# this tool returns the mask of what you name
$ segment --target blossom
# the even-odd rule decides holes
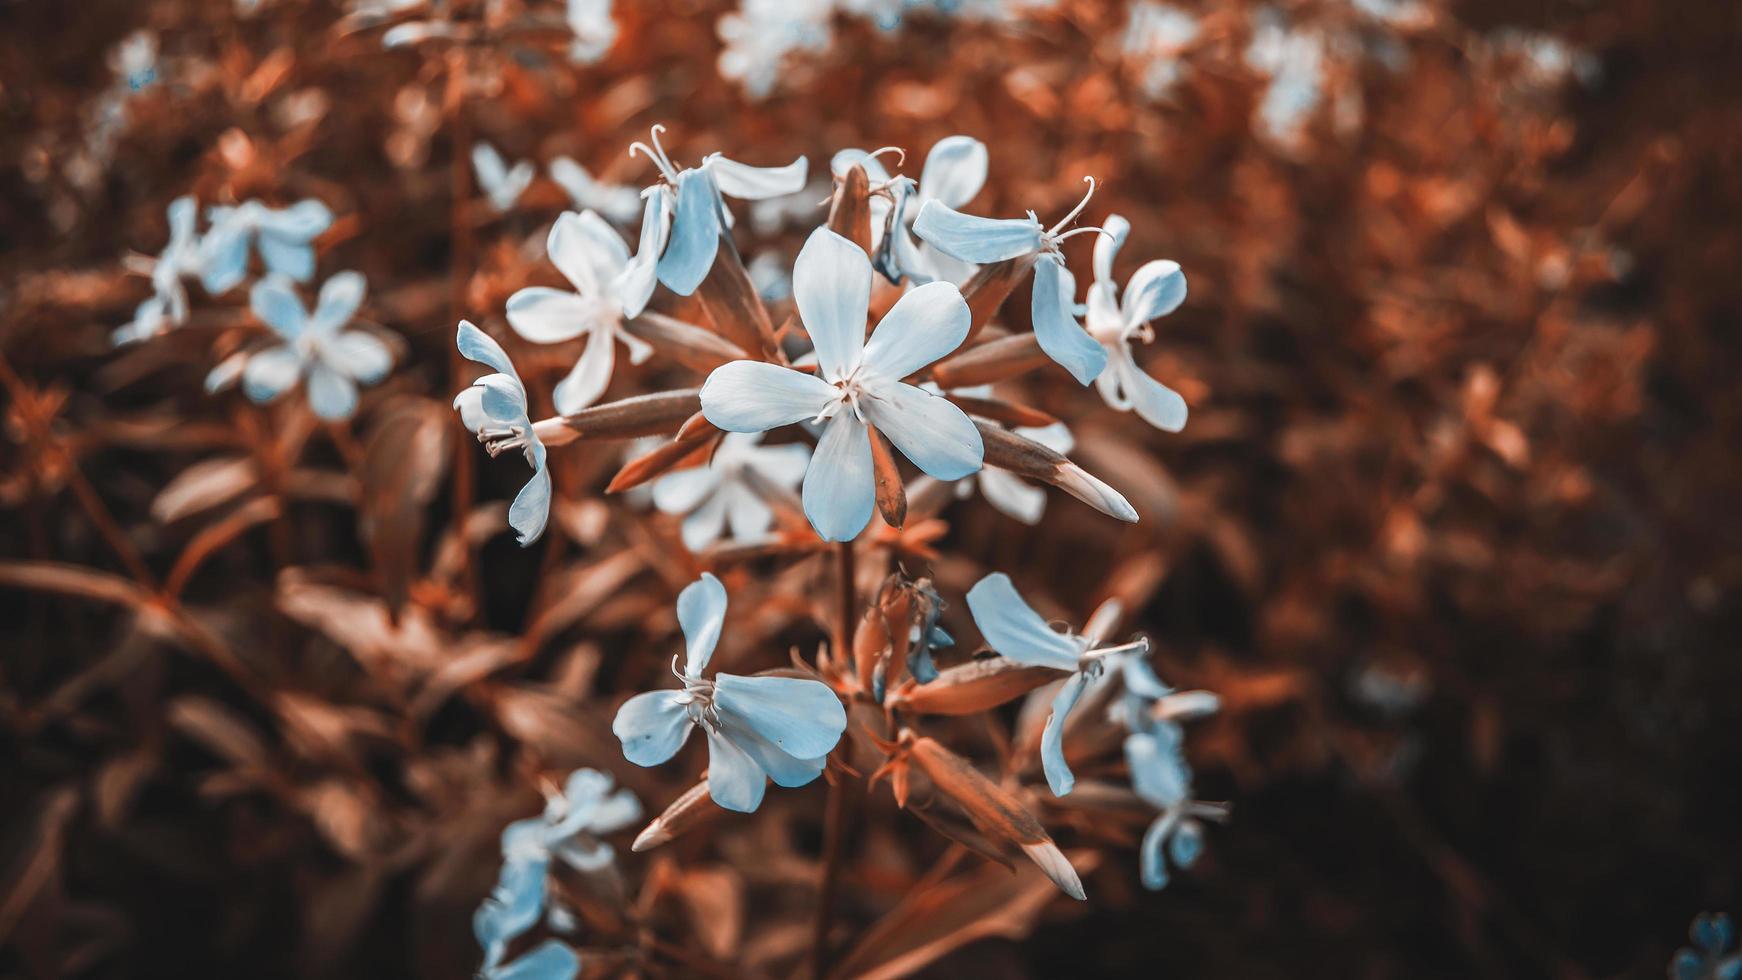
[[[1203,837],[1201,824],[1190,816],[1190,771],[1182,752],[1183,733],[1177,725],[1162,722],[1145,731],[1129,733],[1124,742],[1124,752],[1134,791],[1144,800],[1162,811],[1146,831],[1140,845],[1140,872],[1145,887],[1158,891],[1168,883],[1167,858],[1180,868],[1189,868],[1202,852]]]
[[[567,0],[565,19],[574,36],[570,41],[569,56],[572,63],[581,64],[596,62],[607,54],[617,38],[618,28],[612,17],[612,0]]]
[[[765,535],[773,521],[773,512],[763,500],[765,484],[793,491],[803,478],[811,455],[809,447],[798,443],[776,446],[760,446],[761,433],[728,433],[708,465],[674,472],[662,477],[653,486],[654,505],[665,513],[687,515],[681,528],[684,545],[694,553],[715,542],[728,525],[735,540],[750,541]]]
[[[197,204],[192,196],[184,196],[172,201],[167,210],[170,237],[163,251],[151,264],[150,277],[154,293],[136,308],[133,320],[114,332],[113,341],[118,345],[156,335],[171,327],[185,323],[188,316],[188,299],[182,277],[197,275],[200,267],[200,245],[196,230]]]
[[[1031,315],[1036,339],[1046,354],[1069,371],[1084,386],[1096,378],[1106,365],[1106,353],[1079,325],[1073,312],[1075,281],[1064,262],[1059,245],[1070,236],[1100,229],[1082,228],[1060,233],[1086,206],[1094,190],[1094,178],[1085,178],[1090,184],[1089,194],[1062,220],[1050,228],[1044,228],[1032,210],[1022,219],[991,219],[962,214],[936,198],[923,204],[912,228],[917,235],[947,254],[963,261],[984,264],[1035,255]]]
[[[612,861],[612,849],[598,837],[624,828],[640,818],[642,808],[633,793],[625,788],[614,789],[611,775],[586,767],[571,773],[562,791],[549,794],[543,814],[509,824],[501,838],[503,858],[509,862],[532,862],[546,867],[554,856],[580,871],[600,870]]]
[[[1148,98],[1157,99],[1166,94],[1181,77],[1181,50],[1196,39],[1200,32],[1200,23],[1195,15],[1170,4],[1148,0],[1141,0],[1131,8],[1121,42],[1125,55],[1135,61],[1144,62],[1140,86]]]
[[[938,141],[928,152],[918,183],[892,179],[876,154],[856,149],[839,150],[830,163],[837,176],[856,163],[864,168],[872,184],[889,184],[891,197],[875,196],[870,201],[873,249],[878,255],[880,269],[894,281],[904,277],[918,283],[941,279],[961,284],[974,272],[974,265],[955,259],[929,246],[920,249],[910,238],[910,228],[919,210],[929,201],[936,200],[951,208],[960,208],[973,199],[984,186],[989,168],[989,155],[985,144],[971,136],[953,135]]]
[[[979,470],[984,456],[981,438],[969,417],[949,401],[902,380],[959,347],[971,322],[967,305],[954,285],[937,281],[906,292],[882,319],[869,341],[864,340],[872,276],[870,262],[860,247],[824,227],[811,234],[795,263],[792,290],[801,320],[815,347],[820,375],[759,361],[738,360],[714,369],[700,392],[703,413],[714,426],[731,432],[757,432],[810,419],[823,424],[818,446],[805,475],[801,495],[806,516],[825,541],[850,541],[868,524],[876,501],[869,425],[874,427],[924,472],[940,480],[956,480]]]
[[[1044,774],[1055,797],[1070,794],[1075,781],[1063,755],[1063,735],[1065,720],[1089,684],[1099,678],[1110,662],[1121,670],[1127,687],[1159,698],[1170,692],[1152,673],[1144,657],[1149,647],[1146,638],[1118,646],[1101,646],[1099,637],[1056,631],[1024,601],[1007,575],[995,572],[981,579],[969,592],[966,599],[975,622],[991,649],[1007,659],[1029,666],[1049,667],[1070,673],[1056,696],[1042,735],[1041,751]]]
[[[201,242],[199,264],[202,286],[214,296],[228,291],[240,283],[246,274],[250,242],[256,242],[266,269],[300,283],[310,281],[315,271],[313,240],[331,226],[334,217],[325,204],[312,198],[277,210],[252,199],[238,206],[216,206],[208,209],[209,230]]]
[[[1096,378],[1097,389],[1110,407],[1120,411],[1133,411],[1155,427],[1172,432],[1180,431],[1186,423],[1188,411],[1184,398],[1172,389],[1148,377],[1135,362],[1131,347],[1133,338],[1151,343],[1155,335],[1148,322],[1176,310],[1187,296],[1187,282],[1177,262],[1161,260],[1148,261],[1131,275],[1121,296],[1113,281],[1112,264],[1128,233],[1130,224],[1120,215],[1112,215],[1104,225],[1105,234],[1097,240],[1093,260],[1094,280],[1089,289],[1086,321],[1088,332],[1106,351],[1109,367]]]
[[[306,309],[289,279],[275,273],[256,283],[250,294],[251,311],[284,342],[249,356],[242,371],[242,389],[249,399],[259,404],[271,402],[299,381],[304,381],[310,406],[316,416],[329,421],[350,418],[358,404],[358,384],[371,385],[381,380],[392,367],[392,355],[383,342],[367,332],[345,329],[365,296],[366,282],[360,273],[351,271],[336,273],[323,284],[313,314]]]
[[[722,630],[727,603],[725,589],[714,575],[705,573],[681,592],[677,604],[678,620],[687,644],[682,672],[672,663],[683,689],[645,692],[626,701],[612,723],[627,760],[645,767],[667,762],[686,742],[693,726],[702,728],[709,744],[708,789],[713,800],[725,809],[751,813],[759,807],[765,791],[765,777],[786,788],[805,785],[817,778],[846,727],[845,711],[835,694],[822,681],[784,676],[741,676],[719,673],[709,680],[703,676]]]
[[[463,424],[476,435],[493,457],[511,449],[520,449],[534,474],[509,507],[509,522],[522,546],[529,545],[542,534],[548,519],[551,497],[551,482],[547,466],[546,449],[535,432],[528,413],[528,401],[524,386],[502,346],[470,322],[462,320],[458,326],[456,344],[462,356],[491,368],[496,372],[483,376],[455,397],[453,405],[461,414]]]
[[[528,287],[515,292],[506,303],[506,316],[512,328],[524,339],[538,343],[559,343],[586,336],[586,347],[570,373],[556,387],[553,394],[557,411],[567,416],[592,404],[605,392],[613,372],[615,343],[621,341],[629,350],[632,363],[641,364],[652,352],[652,347],[622,329],[622,305],[617,294],[617,278],[629,261],[628,250],[617,233],[596,212],[566,212],[558,217],[547,238],[547,255],[575,288],[573,292],[544,287]]]
[[[1737,980],[1742,977],[1742,954],[1735,951],[1736,932],[1730,915],[1705,913],[1694,917],[1689,932],[1694,947],[1680,949],[1671,961],[1669,971],[1670,980]]]
[[[570,157],[559,156],[551,160],[547,168],[548,176],[568,193],[578,211],[596,210],[614,225],[625,225],[642,212],[642,204],[639,192],[628,185],[610,184],[598,180],[584,167]]]
[[[705,157],[699,167],[678,170],[658,140],[665,127],[654,126],[650,144],[635,142],[630,153],[640,152],[654,162],[663,180],[643,192],[645,207],[637,253],[623,273],[619,291],[624,298],[624,314],[638,316],[651,297],[656,279],[680,295],[691,296],[709,272],[719,247],[721,229],[731,220],[724,208],[722,194],[745,200],[758,200],[795,193],[805,185],[809,162],[802,156],[784,167],[764,168],[742,164],[715,153]]]
[[[533,162],[520,160],[510,168],[499,152],[489,143],[480,141],[473,144],[471,155],[473,168],[479,185],[493,209],[500,213],[509,212],[537,175]]]

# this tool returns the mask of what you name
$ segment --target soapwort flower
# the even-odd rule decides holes
[[[196,228],[198,214],[196,200],[189,195],[173,200],[167,211],[170,235],[164,250],[154,259],[147,260],[153,293],[136,308],[132,321],[113,332],[113,342],[119,345],[151,337],[186,322],[189,310],[188,296],[182,278],[197,276],[200,268],[200,243]]]
[[[554,857],[580,871],[597,871],[612,862],[614,852],[599,837],[624,828],[641,818],[639,801],[628,788],[614,788],[611,775],[586,767],[571,773],[561,791],[549,793],[543,814],[509,824],[500,839],[505,862],[532,862],[546,868]]]
[[[309,405],[316,416],[328,421],[347,419],[356,412],[359,386],[378,383],[392,368],[392,354],[381,340],[364,331],[344,330],[365,297],[366,283],[360,272],[348,271],[335,274],[324,283],[312,315],[304,306],[289,278],[274,273],[256,283],[250,293],[251,311],[284,342],[249,356],[242,370],[242,390],[249,399],[260,404],[274,400],[299,381],[305,382]]]
[[[759,361],[738,360],[714,369],[700,393],[703,414],[715,427],[734,432],[758,432],[806,420],[824,423],[820,439],[804,478],[802,500],[806,515],[825,541],[851,541],[869,523],[876,500],[869,426],[873,426],[924,472],[940,480],[957,480],[981,469],[984,447],[974,423],[955,404],[902,380],[958,348],[971,322],[968,308],[954,284],[938,282],[918,287],[901,296],[866,342],[865,329],[873,272],[865,253],[854,243],[824,227],[812,233],[794,265],[793,291],[800,318],[815,346],[820,375]]]
[[[480,141],[473,144],[471,155],[474,173],[481,189],[494,210],[500,213],[507,213],[530,186],[537,173],[532,161],[520,160],[510,167],[500,153],[489,143]]]
[[[1070,673],[1055,698],[1041,738],[1042,769],[1053,794],[1063,797],[1072,791],[1075,781],[1063,754],[1063,735],[1066,718],[1086,690],[1110,665],[1122,671],[1127,688],[1159,698],[1170,692],[1151,672],[1145,657],[1150,646],[1146,637],[1121,645],[1103,646],[1099,637],[1057,631],[1021,598],[1007,574],[993,573],[980,580],[968,593],[967,602],[973,618],[989,646],[1004,658],[1028,666],[1048,667]]]
[[[569,156],[559,156],[552,159],[547,167],[548,177],[568,193],[578,211],[594,210],[614,225],[626,225],[643,211],[639,192],[632,186],[607,183],[598,179],[583,166]]]
[[[687,644],[684,665],[680,672],[674,657],[673,670],[682,684],[681,690],[651,691],[631,697],[618,712],[612,726],[629,761],[642,766],[660,765],[678,752],[694,727],[702,728],[709,744],[708,793],[723,808],[741,812],[755,812],[764,797],[767,778],[784,787],[804,786],[818,777],[846,727],[846,715],[840,701],[827,685],[814,679],[763,675],[746,677],[721,673],[710,679],[703,676],[722,630],[727,603],[725,588],[712,574],[705,573],[678,596],[677,616]]]
[[[524,339],[537,343],[555,344],[586,336],[586,347],[569,374],[556,386],[553,395],[557,411],[567,416],[592,404],[607,390],[615,363],[615,344],[620,341],[628,348],[632,364],[641,364],[653,353],[650,345],[622,329],[623,314],[616,281],[630,259],[626,247],[616,232],[594,211],[580,213],[566,212],[558,217],[547,238],[547,256],[575,288],[573,292],[545,287],[528,287],[515,292],[506,303],[506,316],[511,327]]]
[[[526,389],[505,352],[497,342],[469,321],[462,320],[458,325],[456,342],[460,355],[494,370],[454,397],[453,407],[460,412],[463,424],[474,433],[492,456],[519,449],[534,473],[510,506],[509,521],[523,547],[530,544],[542,534],[548,520],[551,498],[551,481],[547,466],[546,448],[535,432],[529,415]]]
[[[1106,404],[1119,411],[1133,411],[1156,427],[1173,433],[1183,429],[1189,409],[1181,395],[1145,374],[1135,362],[1131,347],[1134,338],[1150,344],[1155,336],[1150,321],[1175,311],[1187,296],[1187,282],[1177,262],[1162,260],[1148,261],[1130,276],[1122,296],[1115,287],[1112,270],[1114,261],[1129,232],[1129,222],[1115,214],[1104,225],[1105,234],[1096,241],[1093,260],[1094,279],[1088,291],[1086,323],[1088,332],[1106,351],[1109,366],[1094,380]]]
[[[773,512],[763,498],[766,485],[795,491],[804,477],[812,453],[802,442],[776,446],[760,446],[762,433],[727,433],[708,465],[673,472],[659,479],[652,487],[652,500],[661,512],[686,515],[682,528],[683,543],[691,552],[699,552],[715,542],[729,525],[733,539],[741,542],[755,540],[766,534],[773,521]]]
[[[566,22],[573,35],[569,49],[570,62],[577,64],[587,64],[598,61],[608,53],[618,37],[618,27],[612,16],[612,0],[567,0],[565,15]]]
[[[238,285],[246,275],[250,244],[256,242],[266,270],[299,282],[308,282],[315,272],[315,256],[312,241],[330,227],[334,217],[325,204],[315,199],[306,199],[291,206],[277,210],[252,199],[238,206],[214,206],[208,210],[209,229],[201,242],[199,264],[202,286],[213,295],[224,293]]]
[[[716,153],[706,156],[698,167],[679,170],[658,140],[665,127],[655,125],[649,143],[633,142],[629,153],[646,155],[659,170],[661,181],[643,192],[645,207],[637,253],[624,272],[619,289],[627,316],[639,315],[651,297],[656,280],[680,295],[692,295],[711,269],[719,247],[721,230],[732,221],[725,209],[722,194],[753,201],[795,193],[805,186],[809,162],[802,156],[786,166],[767,168],[744,165]]]
[[[974,265],[956,259],[928,245],[921,247],[911,239],[911,227],[918,213],[928,201],[935,200],[957,210],[974,198],[985,184],[989,168],[989,156],[985,143],[964,134],[942,138],[929,150],[917,184],[904,178],[892,178],[878,156],[883,152],[846,149],[835,154],[830,166],[837,177],[856,163],[864,168],[872,186],[887,185],[890,194],[873,196],[870,201],[872,243],[880,270],[893,281],[905,278],[919,284],[940,279],[960,284],[974,272]]]
[[[1061,231],[1085,209],[1096,188],[1092,177],[1085,178],[1091,188],[1073,210],[1051,228],[1043,227],[1033,210],[1021,219],[993,219],[962,214],[939,199],[926,201],[912,225],[915,234],[947,255],[966,262],[986,264],[1033,256],[1033,282],[1031,312],[1034,334],[1043,351],[1085,386],[1095,379],[1106,365],[1107,353],[1079,326],[1074,311],[1075,279],[1067,269],[1059,246],[1073,235],[1102,231],[1094,226]]]

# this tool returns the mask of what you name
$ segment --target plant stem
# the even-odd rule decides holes
[[[458,44],[447,51],[447,84],[443,99],[451,136],[450,207],[450,322],[457,324],[465,313],[472,258],[472,230],[467,211],[472,189],[469,159],[470,129],[463,98],[469,69],[466,48]],[[471,512],[475,491],[475,451],[470,440],[460,438],[456,441],[453,465],[452,526],[461,548],[460,578],[466,595],[471,598],[474,617],[482,608],[482,585],[473,549],[465,536],[465,525]],[[456,392],[470,384],[471,368],[452,343],[448,345],[449,387]]]
[[[814,921],[811,974],[814,980],[821,980],[828,967],[830,934],[839,879],[847,813],[845,796],[847,790],[846,777],[837,774],[837,778],[829,783],[824,816],[823,869]],[[837,575],[839,615],[837,658],[850,657],[857,618],[857,603],[855,587],[855,554],[852,540],[837,544]]]

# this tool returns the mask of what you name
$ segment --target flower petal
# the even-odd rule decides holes
[[[655,507],[663,513],[678,515],[689,513],[715,492],[721,483],[721,473],[716,467],[704,465],[671,472],[655,481],[652,488],[652,497]]]
[[[302,361],[289,346],[277,346],[249,356],[242,370],[242,388],[245,395],[256,404],[264,404],[277,398],[298,381],[302,372]]]
[[[614,368],[615,344],[610,332],[595,331],[587,341],[585,348],[570,372],[554,389],[553,399],[557,412],[562,415],[570,415],[595,403],[605,392],[609,385]]]
[[[846,377],[859,362],[864,348],[872,270],[865,252],[849,240],[823,226],[810,235],[795,262],[792,285],[794,298],[803,324],[814,345],[823,378],[836,382]]]
[[[676,604],[679,623],[686,640],[686,661],[684,671],[686,677],[699,678],[705,670],[720,636],[728,603],[727,595],[722,584],[713,574],[704,572],[698,580],[685,587],[679,596]]]
[[[719,496],[734,539],[741,542],[753,541],[765,536],[773,522],[773,511],[759,496],[742,482],[735,480],[724,486]]]
[[[363,301],[366,291],[366,280],[360,273],[353,271],[344,271],[329,277],[322,286],[315,309],[308,322],[308,330],[312,333],[330,334],[339,330],[350,321]]]
[[[1092,260],[1093,280],[1095,284],[1113,284],[1113,264],[1129,233],[1130,223],[1122,216],[1115,214],[1108,217],[1102,224],[1102,234],[1096,236]]]
[[[911,461],[929,475],[941,480],[959,479],[982,469],[984,452],[982,437],[970,418],[949,400],[908,384],[877,379],[868,384],[861,405],[868,421],[875,426]]]
[[[534,442],[534,450],[537,461],[532,477],[517,495],[510,507],[508,522],[516,530],[518,543],[523,547],[530,545],[542,535],[548,520],[551,497],[551,479],[543,459],[544,451],[542,446]]]
[[[317,361],[309,366],[306,381],[307,394],[310,406],[316,416],[327,421],[338,421],[350,418],[355,413],[358,402],[358,389],[355,381],[321,361]]]
[[[201,281],[207,293],[217,295],[225,293],[237,286],[246,276],[250,228],[231,211],[222,219],[214,218],[212,226],[199,244]]]
[[[863,149],[849,148],[838,151],[831,159],[830,165],[831,173],[837,177],[845,175],[855,163],[864,169],[870,182],[874,184],[889,181],[890,174],[878,158],[873,157]]]
[[[636,253],[616,279],[615,289],[623,304],[622,309],[626,317],[637,317],[643,312],[651,297],[657,282],[657,264],[669,238],[671,217],[667,199],[668,190],[663,187],[655,187],[647,195]]]
[[[1163,431],[1176,432],[1183,430],[1188,418],[1188,406],[1180,394],[1146,374],[1131,359],[1127,358],[1117,365],[1121,372],[1119,378],[1125,396],[1139,416]]]
[[[721,718],[726,737],[751,757],[770,779],[780,786],[790,788],[803,786],[815,780],[826,767],[827,755],[809,759],[797,758],[779,748],[776,744],[760,735],[739,716],[721,708]]]
[[[258,238],[259,251],[265,268],[271,273],[285,276],[298,282],[307,282],[313,277],[316,266],[315,250],[308,242],[283,238],[262,233]]]
[[[627,247],[619,235],[596,213],[590,210],[583,213],[565,212],[554,223],[547,239],[547,255],[553,263],[584,297],[598,297],[625,267],[630,259]]]
[[[815,417],[836,395],[836,389],[816,376],[789,368],[763,362],[742,360],[728,363],[713,370],[701,389],[700,399],[704,415],[712,425],[730,432],[757,432]]]
[[[971,313],[958,288],[948,282],[932,282],[910,290],[901,296],[880,321],[864,348],[861,363],[890,381],[903,379],[957,349],[966,338],[971,322]]]
[[[591,328],[601,309],[596,304],[573,292],[546,287],[527,287],[517,291],[508,298],[505,310],[508,321],[517,334],[530,342],[551,344],[573,340]]]
[[[1177,262],[1156,259],[1145,264],[1134,273],[1128,283],[1122,303],[1127,328],[1134,328],[1146,322],[1172,312],[1183,303],[1187,295],[1187,281]]]
[[[1032,526],[1037,524],[1044,513],[1046,498],[1044,490],[1025,481],[1006,470],[986,466],[978,473],[978,486],[986,501],[998,511],[1024,524]]]
[[[851,541],[869,523],[875,504],[871,447],[865,426],[847,410],[827,421],[805,477],[801,493],[803,508],[814,529],[825,541]]]
[[[718,198],[709,174],[692,168],[679,175],[674,219],[670,231],[670,241],[657,265],[658,279],[677,294],[687,296],[693,294],[712,267],[719,246],[721,226]]]
[[[982,264],[1007,260],[1039,250],[1043,228],[1035,218],[993,219],[963,214],[938,200],[928,200],[921,208],[913,226],[914,233],[943,252],[963,261]]]
[[[1140,860],[1141,878],[1145,887],[1150,890],[1160,890],[1165,887],[1169,880],[1165,859],[1166,842],[1180,822],[1182,811],[1176,808],[1165,811],[1147,830],[1140,845]]]
[[[393,364],[392,354],[384,342],[372,334],[357,330],[343,332],[327,340],[323,348],[323,360],[333,369],[352,378],[360,384],[369,385],[377,383],[389,373]]]
[[[1076,671],[1082,647],[1075,637],[1056,631],[1022,599],[1008,576],[1003,573],[993,573],[981,579],[968,593],[967,600],[974,621],[993,650],[1008,659],[1031,666],[1043,666]]]
[[[322,202],[317,199],[309,198],[282,209],[261,208],[258,215],[258,225],[262,235],[300,242],[307,242],[325,232],[332,224],[334,219],[331,210]]]
[[[981,141],[965,135],[955,135],[940,140],[930,150],[924,164],[919,184],[920,201],[937,200],[951,208],[960,208],[977,195],[984,185],[989,169],[988,149]]]
[[[1133,790],[1146,801],[1160,808],[1174,807],[1184,802],[1189,794],[1190,772],[1180,751],[1180,733],[1178,727],[1170,723],[1154,725],[1150,731],[1127,735],[1123,746]]]
[[[459,353],[465,358],[485,365],[500,373],[517,377],[510,359],[498,342],[468,320],[461,320],[457,326],[456,343]]]
[[[707,498],[700,505],[691,511],[681,524],[680,533],[686,549],[693,553],[699,553],[717,541],[723,532],[726,520],[726,501],[723,491]]]
[[[712,174],[715,183],[721,193],[743,200],[760,200],[797,193],[803,189],[808,176],[808,160],[801,155],[791,163],[781,167],[757,167],[737,162],[716,153],[705,158],[701,166]]]
[[[722,673],[716,677],[716,705],[740,718],[752,729],[787,754],[804,760],[825,756],[834,749],[846,727],[846,715],[839,699],[826,684],[813,679],[779,676],[740,676]]]
[[[809,464],[811,451],[807,445],[800,443],[791,443],[782,445],[756,448],[749,458],[748,465],[775,484],[787,488],[796,488],[801,482]],[[731,440],[733,436],[727,436],[727,442]]]
[[[709,747],[708,786],[710,795],[715,803],[726,809],[746,813],[754,812],[760,805],[766,790],[766,773],[751,756],[723,733],[707,727],[706,731]]]
[[[579,972],[580,960],[574,951],[558,940],[549,939],[508,964],[489,973],[490,980],[572,980]]]
[[[302,334],[308,325],[307,313],[290,280],[280,275],[269,275],[255,283],[250,292],[250,307],[254,315],[285,340],[294,340]]]
[[[1071,710],[1083,693],[1088,680],[1087,672],[1078,671],[1066,680],[1053,700],[1051,711],[1043,731],[1041,742],[1041,755],[1044,773],[1051,790],[1056,797],[1066,796],[1073,790],[1075,781],[1064,756],[1062,741],[1065,723]]]
[[[626,760],[644,767],[659,765],[673,757],[686,741],[693,727],[684,703],[680,700],[683,692],[675,690],[659,690],[636,695],[624,703],[613,720],[612,731],[620,739]]]
[[[1035,266],[1031,310],[1034,334],[1043,351],[1053,360],[1063,366],[1083,385],[1088,385],[1106,367],[1107,357],[1105,349],[1082,329],[1072,312],[1074,283],[1063,263],[1057,256],[1049,254],[1040,257]]]

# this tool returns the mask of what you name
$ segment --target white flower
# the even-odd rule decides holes
[[[979,470],[984,446],[971,420],[954,404],[903,380],[959,347],[971,322],[968,308],[954,284],[938,282],[918,287],[901,296],[866,342],[865,329],[873,271],[861,248],[825,227],[812,233],[794,265],[793,288],[799,315],[815,347],[821,376],[765,362],[739,360],[714,369],[700,392],[704,416],[717,427],[732,432],[758,432],[806,420],[824,423],[819,443],[805,476],[801,495],[808,519],[826,541],[851,541],[870,521],[875,502],[872,450],[866,426],[871,424],[923,471],[940,480],[956,480]]]
[[[711,798],[723,808],[750,813],[760,807],[769,777],[783,787],[803,786],[819,776],[846,727],[846,717],[840,701],[828,685],[813,679],[766,675],[745,677],[721,673],[710,679],[703,676],[722,630],[727,604],[726,591],[715,576],[705,573],[680,594],[676,611],[687,644],[683,671],[672,668],[684,687],[638,694],[623,704],[612,724],[627,759],[640,766],[660,765],[676,754],[696,726],[703,729],[709,745],[708,785]]]
[[[524,339],[537,343],[559,343],[586,336],[586,347],[570,373],[557,385],[553,393],[557,412],[570,415],[596,402],[608,386],[615,363],[614,346],[620,340],[629,350],[632,364],[641,364],[653,351],[649,345],[622,329],[623,316],[617,281],[630,259],[622,239],[595,212],[565,212],[554,223],[547,240],[547,255],[575,288],[574,293],[546,287],[523,288],[509,297],[505,314],[512,328]]]
[[[728,525],[734,539],[743,543],[764,537],[773,522],[773,512],[764,500],[763,484],[794,491],[803,479],[811,454],[808,447],[800,443],[761,447],[761,433],[733,433],[727,434],[708,465],[673,472],[659,479],[653,486],[653,502],[661,512],[686,516],[682,526],[683,544],[694,553],[713,545]]]
[[[569,157],[560,155],[551,161],[547,169],[549,177],[568,193],[577,211],[595,210],[614,225],[626,225],[642,212],[642,204],[639,192],[632,186],[605,183],[598,180],[584,167]]]
[[[1131,345],[1134,338],[1150,343],[1155,337],[1149,321],[1177,310],[1187,296],[1187,282],[1177,262],[1157,260],[1146,263],[1130,276],[1122,296],[1113,282],[1112,266],[1129,230],[1129,222],[1115,214],[1105,222],[1105,234],[1097,240],[1094,255],[1094,281],[1089,289],[1086,322],[1089,334],[1107,351],[1108,367],[1096,379],[1097,388],[1108,405],[1118,411],[1133,411],[1157,428],[1172,432],[1180,431],[1187,421],[1188,409],[1182,396],[1144,373],[1134,360]]]
[[[322,286],[315,310],[309,314],[288,278],[275,273],[256,283],[250,294],[251,310],[285,342],[249,356],[242,370],[242,391],[255,403],[271,402],[300,381],[305,383],[309,404],[316,416],[329,421],[350,418],[358,404],[358,384],[371,385],[383,379],[392,367],[392,355],[384,343],[369,333],[344,329],[362,302],[367,286],[361,273],[343,271],[329,278]]]
[[[502,855],[506,863],[532,862],[546,867],[554,856],[580,871],[600,870],[614,859],[611,847],[598,838],[630,825],[641,817],[642,809],[634,794],[626,788],[614,789],[611,775],[587,767],[571,773],[562,791],[549,794],[543,815],[511,823],[504,831],[501,840]]]
[[[720,244],[721,230],[730,222],[721,194],[752,201],[795,193],[804,187],[809,166],[804,156],[781,168],[761,168],[739,163],[716,153],[705,157],[699,167],[679,170],[665,153],[658,137],[665,127],[654,126],[650,144],[635,142],[629,152],[645,154],[658,167],[662,180],[642,193],[646,201],[637,253],[623,273],[619,289],[626,316],[639,316],[651,297],[657,279],[678,295],[691,296],[710,270]]]
[[[1200,26],[1196,16],[1175,6],[1153,0],[1141,0],[1132,6],[1122,40],[1122,47],[1127,57],[1143,64],[1142,87],[1146,96],[1152,99],[1161,98],[1178,80],[1181,73],[1180,51],[1198,37]]]
[[[154,294],[138,306],[132,321],[114,332],[113,340],[117,345],[150,337],[186,322],[189,310],[188,297],[182,278],[198,275],[200,264],[200,243],[196,232],[197,204],[192,196],[183,196],[172,202],[167,211],[170,237],[162,253],[151,262],[150,275]]]
[[[309,199],[279,210],[252,200],[235,207],[217,206],[208,209],[209,230],[200,244],[199,267],[203,287],[212,295],[224,293],[238,285],[246,275],[250,243],[256,241],[267,271],[300,282],[310,281],[316,268],[312,241],[331,226],[333,214],[321,201]]]
[[[894,281],[904,277],[918,284],[941,279],[961,285],[976,270],[974,264],[958,260],[929,245],[916,246],[909,233],[916,216],[928,201],[937,200],[949,208],[960,209],[983,189],[989,169],[989,154],[983,142],[961,134],[939,140],[929,151],[917,183],[892,179],[876,154],[856,149],[841,150],[832,159],[831,168],[838,177],[854,164],[862,165],[873,185],[888,184],[893,200],[877,195],[870,200],[873,250],[879,257],[879,268]]]
[[[566,20],[574,36],[570,44],[569,56],[572,63],[586,64],[598,61],[607,54],[617,38],[618,28],[612,17],[612,0],[568,0],[566,8]]]
[[[525,160],[518,161],[510,168],[499,152],[487,142],[479,141],[472,146],[471,155],[474,171],[479,185],[493,209],[499,213],[508,213],[530,185],[536,174],[536,170],[532,162]]]
[[[509,525],[515,529],[521,546],[529,545],[542,534],[548,520],[551,497],[551,482],[547,466],[546,449],[534,431],[529,417],[526,390],[506,353],[497,342],[467,320],[458,324],[456,343],[462,356],[492,368],[496,373],[486,375],[455,397],[453,405],[461,414],[463,424],[478,437],[492,456],[511,450],[520,450],[534,474],[516,497],[509,510]]]

